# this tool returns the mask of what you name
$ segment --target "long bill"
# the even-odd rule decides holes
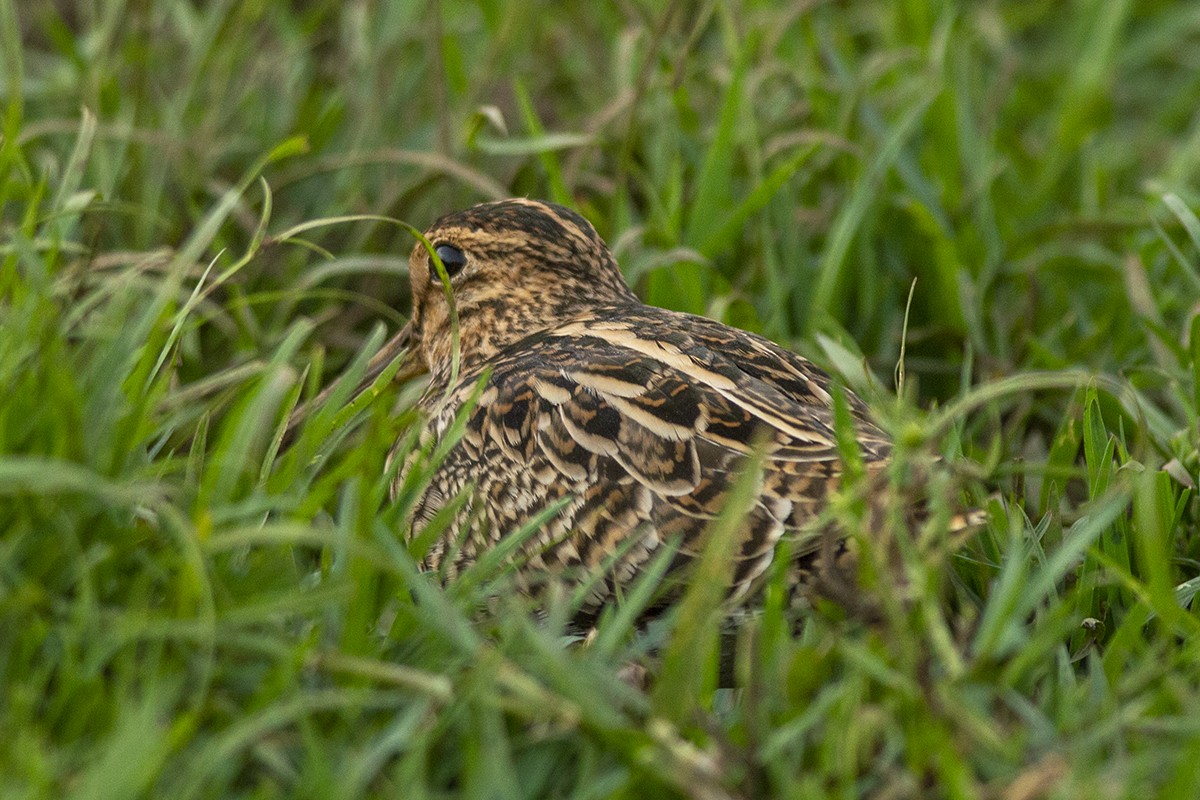
[[[391,380],[398,383],[409,380],[425,372],[426,368],[416,350],[411,347],[411,321],[382,346],[368,362],[361,378],[348,397],[351,402],[361,396],[401,354],[406,357]],[[294,438],[296,428],[316,409],[322,407],[341,385],[344,378],[338,378],[311,400],[298,407],[289,418],[282,445],[287,446]]]

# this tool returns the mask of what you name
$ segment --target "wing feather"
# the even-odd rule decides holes
[[[830,378],[809,362],[759,337],[700,318],[644,307],[640,318],[621,308],[619,318],[573,322],[510,349],[492,361],[489,383],[467,421],[467,431],[437,475],[422,505],[423,517],[469,482],[478,484],[491,537],[516,528],[557,496],[575,498],[537,540],[539,562],[555,553],[562,566],[592,568],[636,537],[636,541],[615,568],[612,579],[623,584],[662,542],[678,536],[684,560],[698,551],[701,533],[726,504],[741,463],[757,442],[768,448],[759,499],[743,525],[734,594],[743,593],[768,566],[780,537],[811,523],[837,485],[842,468],[835,441]],[[886,436],[872,423],[863,403],[846,393],[867,463],[883,463],[891,449]],[[467,375],[455,397],[438,411],[437,428],[444,431],[479,376]]]

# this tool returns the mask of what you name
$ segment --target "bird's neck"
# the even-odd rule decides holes
[[[605,308],[623,305],[641,305],[635,294],[627,289],[620,293],[603,293],[600,297],[587,298],[573,292],[544,295],[535,301],[499,296],[474,299],[458,305],[459,350],[458,375],[459,379],[471,377],[499,353],[517,342]],[[447,330],[440,335],[425,337],[424,350],[431,377],[430,389],[433,393],[448,388],[453,378],[453,338]]]

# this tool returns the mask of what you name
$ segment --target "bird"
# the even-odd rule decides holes
[[[765,581],[782,539],[790,537],[797,584],[812,574],[822,546],[810,532],[843,480],[845,469],[835,430],[835,393],[843,395],[866,473],[878,475],[888,464],[893,445],[862,400],[810,361],[761,336],[707,318],[644,304],[631,289],[609,248],[588,220],[565,205],[517,198],[479,204],[438,218],[415,246],[409,259],[412,305],[410,321],[371,361],[362,385],[372,382],[395,359],[403,357],[395,381],[429,373],[429,383],[417,403],[426,419],[424,439],[450,444],[415,503],[408,538],[416,537],[457,496],[468,494],[460,509],[423,556],[423,567],[451,579],[517,530],[535,523],[549,506],[557,509],[519,546],[518,582],[529,591],[547,576],[570,583],[603,573],[592,582],[578,614],[592,618],[631,587],[663,548],[674,548],[667,574],[681,574],[703,546],[705,533],[726,503],[743,467],[756,452],[761,464],[752,507],[738,526],[727,596],[732,604],[745,603]],[[400,493],[419,448],[406,456],[399,442],[391,457],[405,459],[391,490]]]

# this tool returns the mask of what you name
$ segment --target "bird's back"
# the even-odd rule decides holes
[[[608,579],[598,582],[588,603],[596,608],[631,580],[666,541],[677,542],[680,563],[696,553],[708,524],[724,506],[746,458],[757,446],[765,454],[758,498],[741,528],[732,595],[745,595],[770,563],[780,537],[810,527],[840,479],[842,464],[835,438],[831,379],[811,363],[762,338],[707,319],[637,304],[596,309],[515,343],[467,374],[449,392],[432,391],[424,402],[433,417],[432,433],[442,437],[482,380],[478,401],[466,413],[464,434],[436,470],[413,519],[418,532],[448,500],[463,491],[473,491],[472,500],[430,552],[427,564],[453,573],[554,502],[563,508],[525,544],[525,573],[584,574],[608,565]],[[869,468],[886,462],[890,440],[870,420],[862,402],[845,392],[861,451]],[[798,545],[799,555],[813,550],[812,539]]]

